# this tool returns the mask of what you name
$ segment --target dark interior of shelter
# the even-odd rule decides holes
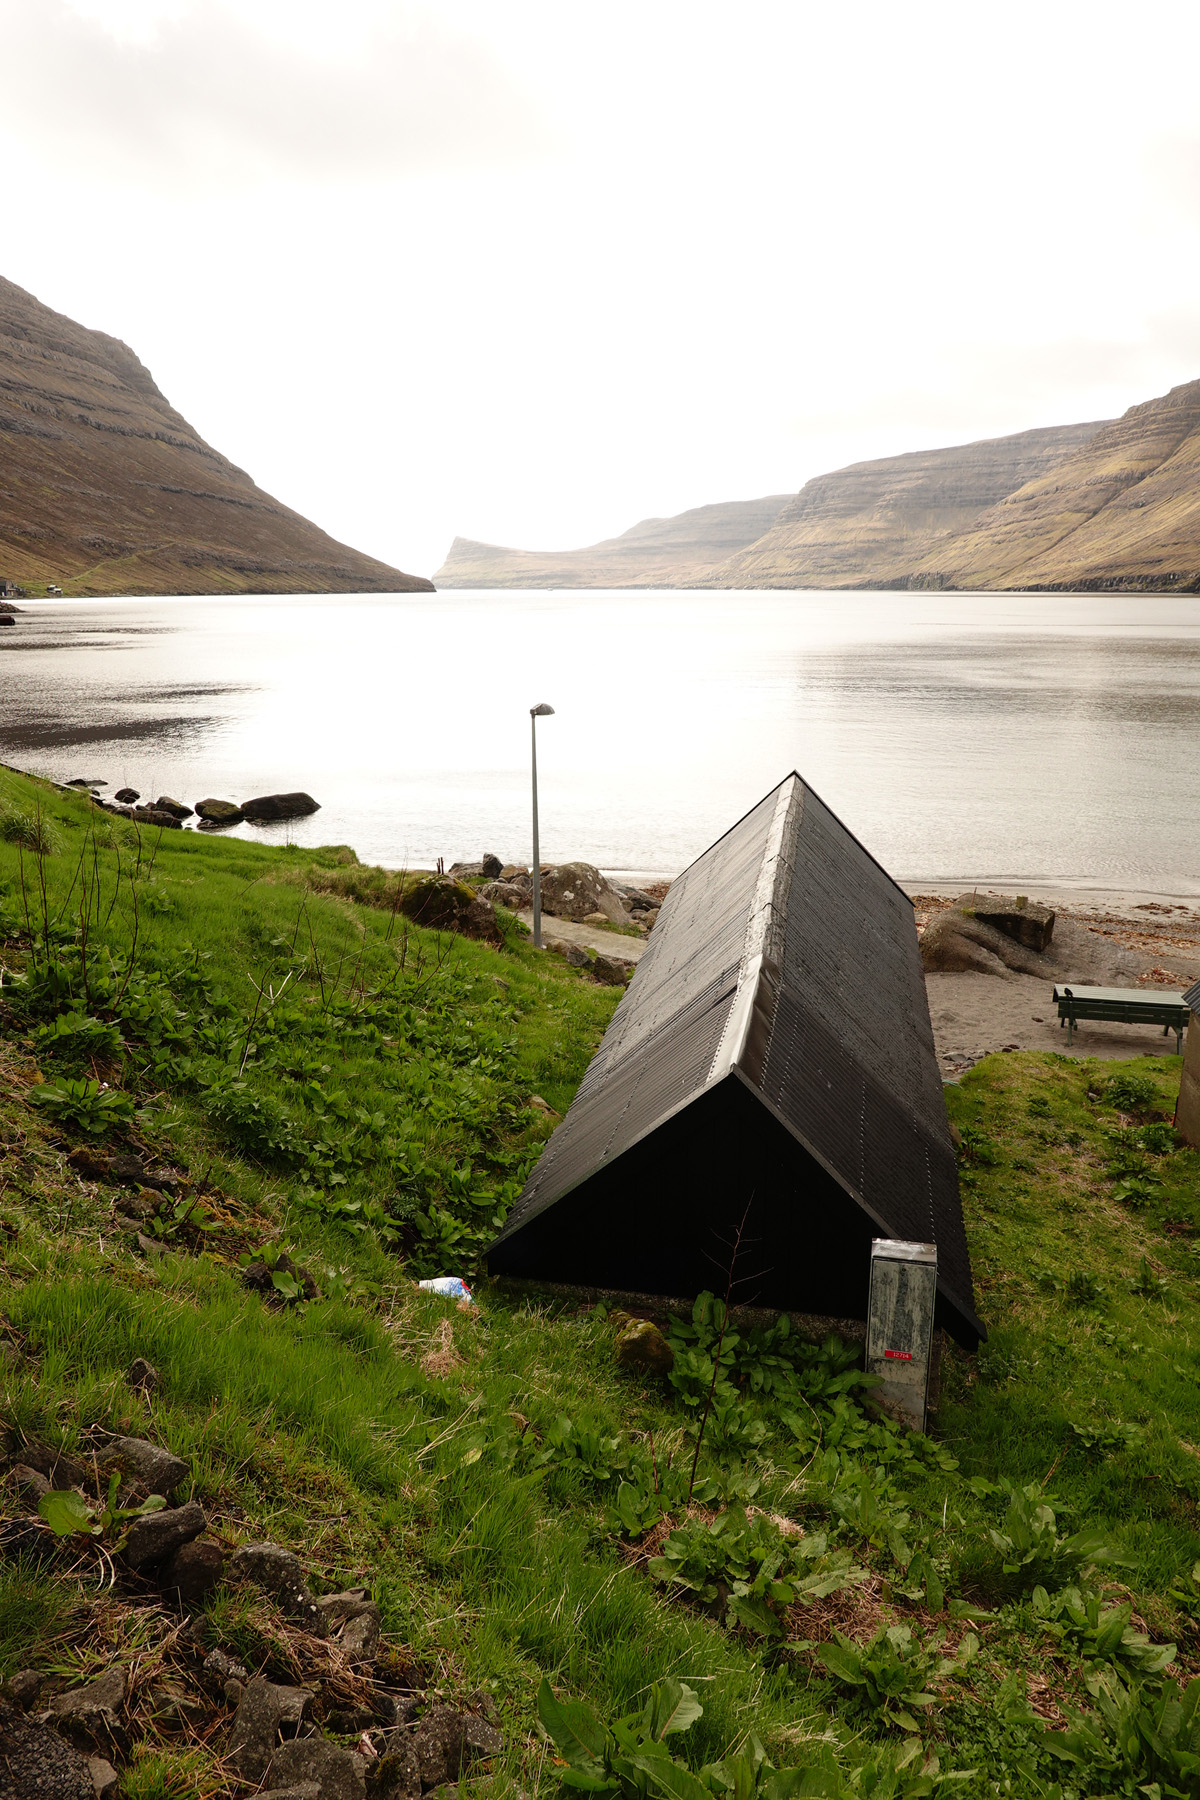
[[[847,1320],[866,1319],[871,1239],[888,1234],[795,1139],[741,1080],[731,1075],[527,1223],[519,1234],[493,1247],[488,1260],[491,1274],[687,1300],[708,1288],[735,1303]],[[940,1293],[935,1323],[973,1350],[979,1335],[951,1302]]]

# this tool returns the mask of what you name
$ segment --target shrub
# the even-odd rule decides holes
[[[39,809],[31,812],[9,807],[0,812],[0,839],[40,856],[55,854],[58,849],[57,837],[48,820]]]
[[[1151,1077],[1124,1072],[1111,1076],[1101,1084],[1100,1094],[1106,1104],[1119,1111],[1129,1113],[1144,1111],[1155,1105],[1159,1098],[1157,1086]]]
[[[79,1060],[95,1056],[110,1060],[120,1055],[124,1047],[118,1027],[77,1011],[71,1011],[57,1016],[51,1023],[35,1030],[35,1039],[41,1051]]]
[[[1200,1789],[1200,1679],[1193,1679],[1183,1690],[1174,1682],[1164,1682],[1158,1691],[1124,1681],[1116,1670],[1103,1670],[1089,1679],[1088,1686],[1098,1704],[1097,1713],[1074,1717],[1068,1730],[1047,1732],[1043,1743],[1052,1754],[1084,1770],[1088,1793],[1130,1792],[1124,1783],[1137,1784],[1138,1794],[1195,1795]]]
[[[920,1730],[911,1708],[928,1709],[938,1697],[928,1686],[964,1672],[979,1645],[970,1632],[963,1637],[957,1656],[943,1657],[944,1631],[924,1641],[906,1625],[891,1625],[882,1628],[861,1648],[840,1633],[835,1634],[836,1641],[819,1646],[816,1654],[839,1685],[850,1688],[854,1699],[865,1709],[909,1732]]]
[[[1054,1509],[1045,1501],[1037,1484],[1011,1489],[1003,1530],[989,1529],[988,1536],[1000,1559],[999,1578],[993,1583],[1000,1592],[1021,1593],[1041,1584],[1051,1590],[1060,1588],[1088,1564],[1118,1564],[1123,1560],[1105,1541],[1101,1530],[1094,1528],[1066,1536],[1059,1533]]]
[[[134,1104],[128,1095],[118,1090],[106,1088],[92,1078],[74,1079],[64,1078],[36,1085],[29,1093],[31,1103],[43,1109],[60,1122],[74,1125],[91,1136],[102,1136],[115,1126],[128,1123],[134,1116]]]

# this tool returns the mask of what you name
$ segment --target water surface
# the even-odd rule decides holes
[[[365,860],[412,867],[477,857],[487,848],[515,861],[529,858],[529,706],[545,699],[557,712],[538,726],[543,857],[582,857],[611,869],[674,873],[795,766],[891,871],[903,879],[1060,881],[1200,894],[1200,599],[1178,596],[491,591],[399,596],[279,597],[25,602],[17,626],[0,634],[0,758],[57,777],[94,776],[189,802],[305,788],[323,804],[313,819],[239,834],[352,845]]]

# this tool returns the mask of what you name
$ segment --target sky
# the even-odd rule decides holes
[[[1114,413],[1200,374],[1200,8],[1174,4],[954,4],[811,0],[436,0],[0,0],[2,273],[53,307],[130,343],[176,408],[261,485],[341,539],[412,572],[433,573],[455,534],[529,548],[570,548],[700,503],[796,491],[810,476],[854,460]]]

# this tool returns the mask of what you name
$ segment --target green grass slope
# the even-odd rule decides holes
[[[849,1351],[727,1321],[717,1301],[666,1327],[675,1355],[669,1375],[617,1361],[618,1322],[595,1309],[537,1302],[480,1281],[470,1312],[416,1289],[417,1274],[476,1271],[477,1258],[598,1044],[616,996],[511,933],[500,948],[416,931],[388,902],[395,885],[338,850],[310,853],[168,832],[156,843],[70,797],[10,774],[0,782],[0,1301],[9,1464],[48,1446],[87,1466],[102,1429],[153,1438],[189,1464],[175,1500],[199,1499],[219,1544],[267,1538],[296,1550],[317,1592],[363,1583],[379,1602],[384,1630],[377,1675],[497,1714],[505,1750],[462,1778],[459,1794],[738,1795],[1047,1795],[1200,1794],[1200,1739],[1194,1726],[1200,1440],[1197,1158],[1169,1130],[1179,1064],[1163,1058],[1106,1067],[1035,1054],[989,1058],[950,1091],[987,1344],[976,1361],[948,1352],[934,1436],[909,1437],[877,1413]],[[0,1536],[0,1675],[35,1667],[51,1692],[118,1664],[131,1678],[118,1759],[127,1800],[248,1792],[226,1761],[232,1709],[200,1683],[195,1644],[219,1645],[277,1681],[307,1680],[329,1735],[363,1686],[256,1591],[227,1577],[188,1623],[153,1584],[120,1569],[120,1533],[53,1542],[6,1475]],[[133,1192],[97,1159],[117,1150],[173,1172],[172,1192]],[[310,1298],[285,1271],[266,1294],[247,1285],[244,1264],[285,1252],[313,1278]],[[124,1379],[136,1356],[155,1364],[163,1385],[145,1397]],[[164,1682],[194,1705],[163,1709]],[[368,1766],[371,1800],[389,1790]]]

